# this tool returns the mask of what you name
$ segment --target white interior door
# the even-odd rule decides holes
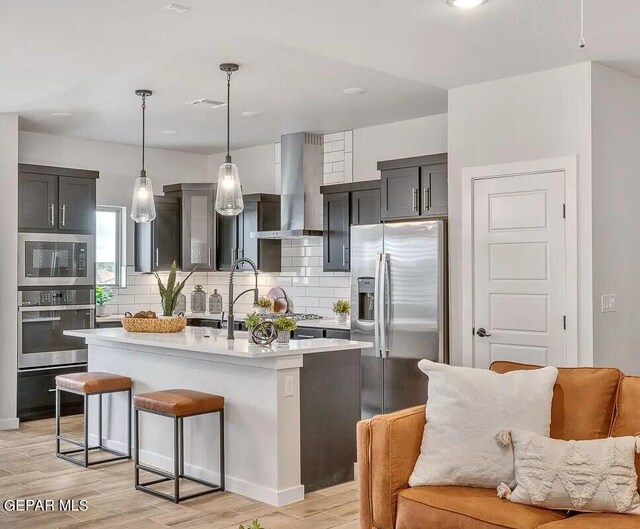
[[[566,259],[564,210],[565,194],[564,172],[548,172],[478,179],[473,181],[474,305],[474,366],[487,368],[494,360],[510,360],[519,362],[561,366],[566,364],[565,315],[565,263]]]

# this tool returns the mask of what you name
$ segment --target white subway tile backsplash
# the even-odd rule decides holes
[[[326,164],[330,162],[336,162],[343,161],[344,159],[344,151],[333,151],[335,152],[326,153],[324,156],[324,163]]]
[[[324,137],[324,142],[332,142],[342,140],[344,140],[344,132],[337,132],[335,133],[329,134],[325,134]]]
[[[343,173],[345,165],[344,162],[335,162],[331,165],[333,166],[333,171],[331,172],[338,173]]]

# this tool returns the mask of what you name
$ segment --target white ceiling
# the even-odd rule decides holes
[[[232,81],[232,143],[234,148],[273,142],[283,133],[305,130],[328,132],[446,112],[446,92],[448,88],[589,60],[599,61],[640,77],[640,0],[585,0],[587,49],[578,49],[579,0],[493,0],[472,11],[453,9],[443,0],[178,0],[192,10],[184,15],[163,9],[169,0],[1,0],[0,5],[0,112],[19,112],[22,129],[104,141],[137,144],[140,136],[140,100],[133,94],[136,87],[153,89],[147,112],[149,145],[203,153],[221,152],[225,141],[225,108],[188,107],[185,102],[202,97],[225,100],[225,75],[217,69],[220,62],[240,62],[241,68]],[[341,89],[356,86],[370,90],[363,96],[345,96]],[[239,116],[242,111],[259,111],[259,119]],[[72,112],[72,119],[54,118],[53,112]],[[160,131],[170,129],[180,132],[167,138]]]

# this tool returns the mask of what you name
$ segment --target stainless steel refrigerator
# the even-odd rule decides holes
[[[351,339],[373,342],[373,347],[362,351],[361,374],[361,387],[362,417],[367,418],[380,413],[386,413],[427,402],[427,378],[417,367],[418,361],[424,358],[448,364],[447,254],[447,221],[416,221],[356,226],[351,227]]]

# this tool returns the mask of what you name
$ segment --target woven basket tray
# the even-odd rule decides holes
[[[149,318],[138,318],[127,316],[122,318],[122,325],[125,330],[129,332],[152,333],[174,333],[182,331],[186,326],[187,321],[186,317],[182,316],[155,319]]]

